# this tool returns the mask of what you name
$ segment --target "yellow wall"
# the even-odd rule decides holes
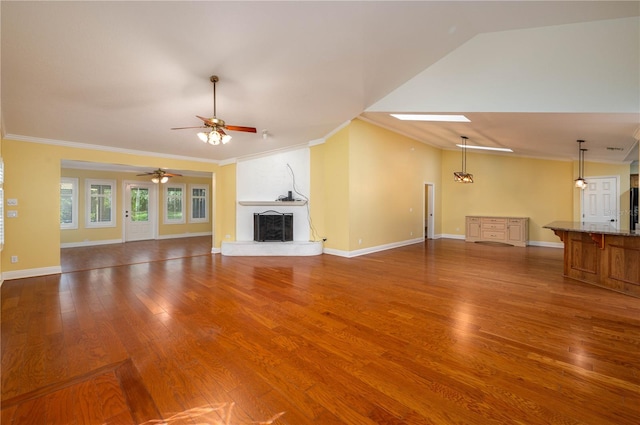
[[[319,204],[312,200],[312,220],[316,221],[318,237],[327,239],[324,244],[324,248],[347,251],[349,247],[349,189],[350,185],[349,164],[350,159],[349,144],[349,127],[345,127],[329,138],[324,144],[313,147],[310,151],[311,159],[310,159],[312,175],[324,177],[324,182],[311,181],[311,193],[321,193]],[[316,216],[322,217],[316,220]]]
[[[541,227],[554,220],[575,220],[579,213],[579,192],[572,183],[576,175],[576,166],[573,162],[523,158],[512,156],[468,152],[468,171],[475,175],[476,183],[469,185],[454,183],[452,174],[460,168],[460,151],[442,151],[361,120],[356,119],[320,144],[310,147],[311,183],[310,215],[318,238],[326,238],[325,249],[348,252],[389,245],[422,237],[424,229],[424,183],[434,184],[435,235],[465,235],[464,220],[466,215],[526,216],[530,218],[529,240],[559,243],[553,232]],[[157,168],[211,172],[213,177],[208,182],[211,188],[214,230],[214,248],[219,248],[222,241],[236,239],[236,164],[220,166],[211,163],[120,153],[8,140],[2,140],[1,150],[5,166],[5,199],[18,198],[18,217],[5,219],[5,248],[2,252],[0,266],[3,272],[59,266],[61,238],[59,226],[59,187],[61,160],[92,161]],[[621,210],[629,210],[629,166],[586,162],[586,176],[620,176]],[[106,240],[120,238],[123,232],[118,227],[113,234],[94,236]],[[88,236],[71,232],[69,241],[83,241]],[[11,255],[19,255],[19,264],[10,264]],[[176,228],[160,230],[161,235],[171,234]],[[114,175],[117,180],[135,177]],[[199,233],[201,229],[189,228],[189,232]],[[621,224],[629,223],[625,216]]]
[[[147,167],[154,169],[159,167],[163,168],[209,172],[215,173],[218,168],[217,164],[121,153],[9,140],[2,139],[2,151],[5,164],[5,198],[18,198],[18,218],[5,219],[5,248],[2,253],[2,273],[17,270],[56,267],[60,265],[59,188],[61,173],[61,160],[92,161],[98,159],[103,163],[121,164]],[[10,258],[13,254],[19,256],[19,263],[10,264]]]
[[[235,241],[236,237],[236,163],[221,166],[216,176],[216,204],[215,208],[216,212],[215,224],[216,228],[214,243],[216,247],[220,247],[222,241]]]
[[[488,215],[529,217],[529,239],[533,241],[559,243],[558,238],[549,230],[541,227],[555,220],[579,221],[580,205],[580,190],[574,187],[573,182],[577,175],[577,166],[573,162],[523,158],[506,155],[497,155],[467,152],[467,171],[474,175],[474,184],[461,184],[453,181],[453,173],[461,168],[461,151],[444,151],[443,156],[443,189],[446,193],[442,208],[447,212],[443,220],[443,234],[465,235],[464,219],[466,215]],[[621,209],[629,209],[629,165],[620,165],[588,163],[584,165],[589,175],[619,175],[621,182]]]
[[[442,193],[439,189],[441,172],[440,167],[441,155],[439,150],[361,120],[356,120],[327,139],[325,143],[311,147],[311,207],[312,221],[320,238],[327,238],[324,247],[330,250],[349,252],[422,238],[424,230],[424,183],[432,183],[435,187],[435,209],[441,204]],[[440,221],[436,212],[436,234],[440,231]]]
[[[350,137],[349,202],[350,241],[348,250],[355,250],[400,242],[423,237],[424,231],[424,182],[431,182],[435,184],[437,197],[435,205],[440,205],[440,150],[361,120],[354,120],[349,127]],[[436,230],[440,225],[440,214],[435,214]]]

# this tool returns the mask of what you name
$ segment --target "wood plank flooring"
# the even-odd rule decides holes
[[[211,254],[212,240],[211,236],[194,236],[196,237],[139,241],[123,243],[80,247],[61,248],[61,269],[63,273],[75,271],[86,270],[130,264],[142,263]]]
[[[441,239],[350,259],[327,255],[312,257],[227,257],[211,254],[94,269],[4,282],[1,289],[1,345],[2,424],[248,424],[252,423],[303,424],[640,424],[640,299],[562,278],[562,249],[494,246]]]

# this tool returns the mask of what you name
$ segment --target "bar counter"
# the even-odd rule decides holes
[[[597,223],[556,221],[542,227],[553,230],[564,244],[564,276],[577,280],[636,297],[640,297],[640,232],[627,229],[619,229],[607,223]]]

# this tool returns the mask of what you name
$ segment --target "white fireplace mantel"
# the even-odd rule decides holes
[[[305,200],[297,200],[295,201],[239,201],[238,204],[244,206],[303,206],[308,202]]]

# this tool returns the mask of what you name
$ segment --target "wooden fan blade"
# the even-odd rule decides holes
[[[256,128],[251,127],[239,126],[230,125],[226,125],[225,127],[227,130],[236,131],[246,132],[255,133],[257,132]]]
[[[175,130],[190,129],[205,128],[209,128],[206,126],[196,126],[194,127],[185,127],[171,128],[171,130]]]
[[[165,173],[164,176],[173,177],[178,176],[182,176],[181,174],[173,173]]]
[[[212,118],[207,118],[200,116],[196,115],[196,117],[200,119],[206,124],[209,126],[215,126],[216,124],[213,120]]]
[[[152,172],[148,173],[139,174],[136,176],[144,176],[153,175],[156,173],[150,173]]]

